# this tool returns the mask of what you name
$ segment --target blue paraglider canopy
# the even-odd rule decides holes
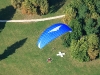
[[[68,26],[66,24],[60,23],[56,23],[58,24],[54,24],[46,29],[40,36],[38,40],[37,44],[40,49],[42,48],[50,42],[56,38],[67,32],[72,32],[72,29]]]

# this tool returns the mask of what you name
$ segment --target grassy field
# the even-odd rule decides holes
[[[35,23],[6,23],[5,27],[4,28],[0,34],[0,54],[4,56],[5,58],[3,58],[0,62],[0,75],[35,75],[70,75],[99,75],[100,73],[99,68],[100,70],[100,61],[99,59],[95,61],[83,63],[81,62],[79,62],[71,58],[70,59],[70,54],[68,49],[63,46],[62,43],[61,37],[60,37],[56,39],[50,43],[45,47],[41,50],[37,47],[36,43],[39,36],[43,30],[52,24],[59,22],[61,22],[59,18],[58,20],[47,21]],[[58,57],[55,55],[59,52],[57,51],[61,51],[66,53],[67,54],[63,57],[65,58]],[[53,60],[52,63],[47,63],[47,58],[49,58],[50,56]],[[9,57],[6,58],[6,56],[7,56]],[[54,50],[52,49],[55,48]]]
[[[0,65],[0,75],[99,75],[100,73],[100,59],[94,61],[88,62],[79,62],[75,60],[70,57],[70,50],[69,50],[62,45],[63,41],[62,43],[61,37],[58,38],[53,41],[46,46],[41,50],[38,48],[36,44],[39,36],[45,28],[46,28],[51,25],[55,23],[62,22],[61,19],[57,19],[57,20],[46,21],[42,22],[32,23],[4,23],[3,25],[5,26],[3,30],[1,31],[0,36],[0,60],[1,58]],[[56,54],[60,51],[64,52],[67,54],[63,57],[65,58],[57,57]],[[0,5],[0,8],[2,8],[7,6],[7,4],[2,1],[4,0],[0,1],[0,4],[4,4],[5,5]],[[54,60],[50,63],[47,63],[47,58],[49,58],[50,57]],[[9,5],[10,1],[10,0],[7,0]],[[54,50],[52,49],[55,48]]]

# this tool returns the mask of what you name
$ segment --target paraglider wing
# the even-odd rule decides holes
[[[56,38],[67,32],[72,32],[72,29],[70,27],[65,24],[61,23],[56,23],[58,24],[55,24],[46,29],[41,35],[38,40],[37,44],[40,49],[42,48],[47,44]]]

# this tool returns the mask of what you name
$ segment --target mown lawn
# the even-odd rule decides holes
[[[0,9],[5,8],[5,7],[10,5],[11,3],[10,2],[12,1],[8,0],[0,0]]]
[[[100,61],[99,59],[95,61],[83,63],[72,59],[71,57],[70,59],[70,50],[69,50],[62,45],[62,42],[61,37],[58,38],[53,41],[46,46],[41,50],[37,47],[36,43],[39,36],[43,30],[52,24],[59,22],[61,22],[61,19],[57,19],[59,20],[54,20],[41,22],[35,23],[6,23],[5,27],[4,28],[0,34],[0,56],[4,53],[4,55],[2,55],[6,58],[3,58],[0,62],[0,75],[99,75],[100,73],[99,68],[100,70]],[[65,58],[58,57],[55,55],[59,52],[57,51],[61,51],[66,53],[67,54],[63,57]],[[47,63],[47,58],[49,58],[50,56],[53,60],[52,63]],[[8,56],[7,58],[4,56]],[[54,50],[52,49],[55,48]],[[5,53],[3,52],[5,51]]]
[[[4,28],[0,33],[0,59],[2,59],[0,62],[0,75],[99,75],[100,73],[100,59],[96,60],[97,61],[85,62],[79,62],[75,60],[70,57],[70,50],[69,50],[62,45],[63,41],[62,43],[61,37],[58,38],[53,41],[46,46],[41,50],[38,48],[36,44],[39,36],[42,32],[46,28],[51,25],[55,23],[62,22],[61,19],[57,19],[57,20],[46,21],[42,22],[32,23],[6,23],[2,24],[6,26]],[[5,8],[5,7],[10,5],[10,0],[5,0],[1,0],[0,3],[0,9]],[[67,54],[63,57],[65,58],[57,57],[56,54],[60,51],[64,52]],[[50,63],[47,63],[47,58],[49,58],[50,57],[54,60]],[[16,12],[13,19],[21,19],[21,15],[20,17],[16,17]],[[7,2],[5,3],[4,1],[5,1]],[[0,25],[2,25],[1,22]],[[46,15],[49,16],[51,15]],[[54,50],[52,49],[55,48]],[[17,14],[18,16],[18,13]]]

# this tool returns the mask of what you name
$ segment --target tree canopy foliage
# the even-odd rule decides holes
[[[48,12],[52,13],[57,11],[58,10],[63,6],[66,1],[67,0],[11,0],[11,4],[15,7],[13,8],[20,9],[21,9],[22,13],[27,14],[34,14],[43,15],[48,13]]]
[[[76,19],[72,19],[70,23],[71,24],[69,24],[72,29],[72,33],[68,33],[64,36],[62,38],[64,42],[64,45],[67,47],[69,47],[72,39],[78,40],[81,36],[82,38],[82,26],[80,22]],[[75,25],[74,26],[74,24],[75,24]]]
[[[99,52],[100,48],[100,47],[97,47],[100,45],[98,45],[100,41],[100,1],[98,0],[71,0],[67,6],[66,5],[66,10],[65,15],[66,15],[63,20],[64,22],[65,23],[69,25],[72,29],[73,30],[72,33],[65,34],[62,38],[64,42],[64,45],[68,47],[70,47],[71,53],[73,58],[76,58],[82,61],[87,61],[91,59],[91,60],[96,59],[100,51]]]
[[[99,37],[98,39],[97,35],[93,34],[91,34],[87,36],[83,36],[80,40],[72,40],[70,48],[71,52],[71,56],[74,58],[78,59],[80,61],[87,61],[96,59],[99,54],[99,43],[100,45],[99,41]]]
[[[22,11],[22,13],[33,14],[35,13],[40,14],[44,14],[48,13],[48,9],[49,11],[48,6],[49,8],[48,0],[11,0],[11,2],[14,7],[14,8],[18,9],[19,7]]]
[[[79,60],[80,61],[89,61],[89,58],[87,54],[88,47],[87,43],[86,39],[87,41],[87,37],[83,37],[79,40],[72,40],[70,49],[71,51],[71,56],[74,58]]]

